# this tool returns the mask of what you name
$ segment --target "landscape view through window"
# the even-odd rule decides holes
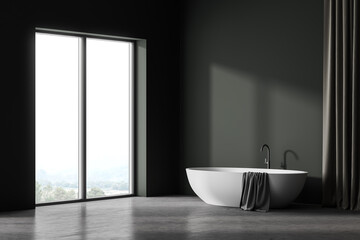
[[[36,33],[36,203],[44,203],[79,199],[79,135],[79,112],[82,106],[79,106],[79,37],[42,33]],[[87,183],[86,188],[87,198],[92,198],[127,194],[131,193],[130,179],[131,157],[131,67],[131,43],[119,41],[96,39],[87,39],[87,101],[86,114],[87,130]]]

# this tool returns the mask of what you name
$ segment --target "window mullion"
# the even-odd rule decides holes
[[[86,37],[80,37],[79,40],[79,198],[85,200],[86,198],[86,178],[87,180],[86,173]]]

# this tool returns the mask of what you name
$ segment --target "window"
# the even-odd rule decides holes
[[[61,34],[56,34],[52,32],[36,32],[36,204],[63,201],[81,200],[95,198],[133,194],[133,162],[132,158],[133,120],[133,105],[132,101],[133,83],[133,42],[109,37],[105,39],[94,36]]]

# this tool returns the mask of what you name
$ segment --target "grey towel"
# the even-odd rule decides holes
[[[243,175],[243,184],[242,195],[240,201],[240,207],[241,209],[250,211],[253,210],[266,212],[269,210],[270,202],[270,192],[268,178],[268,174],[263,172],[245,172]]]

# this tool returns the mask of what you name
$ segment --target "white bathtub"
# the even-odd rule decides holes
[[[244,172],[267,172],[269,176],[270,196],[270,208],[282,208],[288,206],[300,193],[304,185],[308,173],[304,171],[275,169],[247,168],[223,168],[207,167],[205,168],[186,168],[186,171],[189,182],[194,192],[205,202],[212,205],[235,207],[239,207],[242,190],[242,178]]]

